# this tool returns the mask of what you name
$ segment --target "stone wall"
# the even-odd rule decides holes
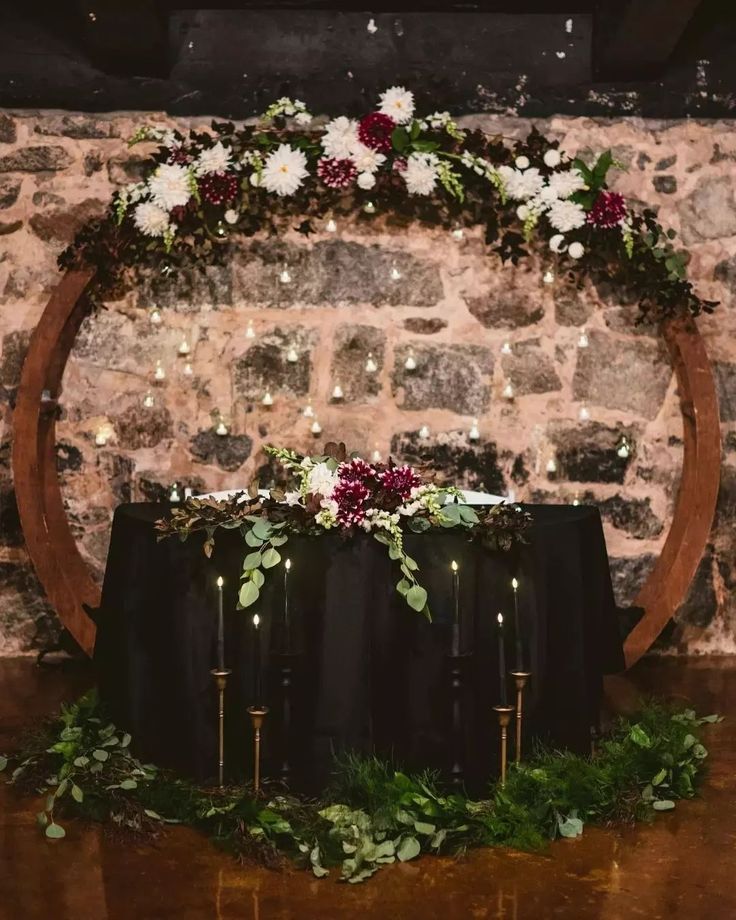
[[[544,280],[535,259],[515,270],[486,255],[478,232],[466,230],[462,239],[438,230],[398,227],[379,215],[373,224],[341,222],[333,233],[324,225],[307,239],[295,232],[277,240],[255,239],[236,252],[227,267],[169,278],[157,276],[85,322],[66,371],[57,451],[65,498],[83,553],[99,575],[104,562],[112,508],[121,501],[162,498],[173,480],[201,491],[243,485],[259,470],[265,480],[273,473],[261,450],[266,442],[312,450],[327,438],[341,438],[356,449],[433,463],[448,480],[529,500],[595,502],[603,515],[619,602],[630,603],[660,550],[671,519],[682,456],[682,426],[673,375],[655,330],[631,326],[632,308],[604,286],[577,291],[558,278]],[[141,155],[127,150],[125,140],[141,120],[164,121],[153,116],[0,113],[0,392],[2,399],[0,453],[0,655],[29,651],[49,641],[56,629],[24,550],[12,488],[9,423],[28,337],[58,276],[54,258],[81,222],[104,207],[114,187],[136,175]],[[659,646],[663,651],[736,652],[736,604],[732,597],[736,543],[736,346],[733,339],[736,284],[736,136],[733,123],[553,118],[536,124],[572,153],[611,148],[628,170],[616,174],[615,188],[658,209],[663,221],[679,230],[692,255],[690,270],[702,295],[723,301],[716,315],[699,321],[716,370],[723,419],[724,465],[717,520],[691,596]],[[528,130],[530,121],[484,117],[466,121],[513,137]],[[316,439],[302,411],[311,405],[324,432]],[[220,413],[229,430],[226,436],[214,432]],[[98,432],[110,434],[104,447],[94,443]],[[476,417],[481,440],[468,438]],[[153,307],[161,308],[162,323],[151,322]],[[167,376],[154,381],[157,361]],[[191,353],[179,357],[182,339]],[[268,390],[274,406],[261,405]],[[286,265],[291,282],[279,280]]]

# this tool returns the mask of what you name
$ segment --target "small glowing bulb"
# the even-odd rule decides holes
[[[101,427],[97,429],[95,436],[95,445],[101,447],[106,446],[108,439],[108,434],[107,430],[105,426],[101,426]]]
[[[245,335],[246,339],[253,339],[256,335],[252,319],[251,321],[250,319],[247,324]]]
[[[163,381],[166,377],[166,372],[162,364],[161,360],[157,360],[154,372],[154,379],[157,381]]]
[[[622,437],[621,443],[617,450],[617,454],[620,458],[624,459],[629,457],[630,453],[630,446],[626,438],[627,437]]]
[[[576,492],[572,502],[573,506],[578,506],[580,505],[580,501],[578,496]]]
[[[503,627],[503,622],[504,620],[503,615],[500,611],[497,615],[497,621],[499,625],[499,627]]]
[[[581,406],[579,413],[579,419],[582,421],[586,421],[590,419],[590,413],[586,406]]]
[[[182,499],[178,490],[178,484],[174,483],[171,488],[169,492],[169,501],[173,503],[177,503]]]
[[[292,281],[292,277],[286,264],[285,263],[279,275],[279,279],[282,284],[287,284]]]
[[[458,568],[458,563],[454,560],[452,560],[451,564],[451,568],[453,572],[457,572],[459,567]]]
[[[418,434],[421,439],[425,439],[429,438],[430,434],[430,428],[425,424],[420,427]]]
[[[310,430],[313,435],[318,435],[322,432],[322,428],[317,419],[315,419],[312,424]]]
[[[375,204],[371,201],[368,201],[363,207],[364,212],[368,214],[374,214],[376,210]]]
[[[455,227],[451,232],[452,238],[458,241],[462,240],[464,237],[464,231],[462,227]]]
[[[334,219],[330,218],[326,225],[326,230],[331,233],[337,232],[337,225]]]
[[[338,382],[333,389],[332,394],[332,400],[342,400],[344,396],[343,390],[340,384]]]
[[[512,350],[509,342],[507,341],[503,343],[501,350],[501,354],[506,355],[512,355]]]
[[[514,577],[512,580],[511,585],[512,583],[512,589],[516,592],[518,588],[518,580]]]
[[[557,470],[557,465],[554,456],[547,461],[546,468],[547,473],[555,473]]]
[[[382,458],[380,451],[376,449],[372,452],[371,459],[373,463],[379,463]]]
[[[366,362],[365,367],[365,371],[368,373],[374,373],[378,370],[378,366],[373,356],[372,352],[369,352]]]
[[[471,427],[468,434],[469,441],[475,442],[480,439],[480,434],[478,426],[478,420],[474,419]]]
[[[413,349],[410,348],[408,355],[404,363],[405,370],[411,371],[415,370],[417,366],[416,359],[415,360]]]
[[[185,356],[189,354],[191,350],[188,342],[186,338],[183,338],[179,346],[178,351],[179,355]]]
[[[220,419],[216,427],[215,431],[216,435],[223,437],[228,434],[228,428],[224,421],[225,420]]]
[[[514,390],[510,381],[505,386],[502,393],[503,397],[509,400],[513,400],[514,396]]]
[[[149,390],[144,396],[142,403],[145,408],[152,408],[155,402],[153,394]]]
[[[218,588],[220,589],[224,586],[224,581],[222,577],[218,576],[216,583]]]
[[[309,418],[314,417],[314,411],[311,405],[307,405],[304,409],[302,413],[304,417]]]
[[[555,279],[554,273],[549,270],[544,272],[542,279],[544,283],[548,284],[552,284]]]
[[[285,561],[285,568],[288,572],[290,569],[292,564],[290,559],[288,557]]]
[[[187,362],[184,367],[182,372],[184,376],[191,377],[193,374],[193,369],[191,363]]]
[[[150,313],[149,317],[151,324],[156,325],[160,325],[162,322],[162,316],[161,311],[157,308],[153,308]]]
[[[224,237],[226,233],[225,227],[221,221],[219,221],[216,227],[215,234],[220,237]]]
[[[286,357],[287,362],[292,363],[296,363],[298,360],[298,354],[295,347],[291,346],[288,351]]]
[[[587,348],[589,345],[589,339],[585,329],[583,329],[580,334],[577,344],[579,348]]]
[[[266,391],[261,401],[262,405],[269,407],[273,405],[274,401],[270,391]]]
[[[256,629],[258,629],[260,622],[260,618],[258,614],[256,614],[258,613],[254,614],[252,619],[253,625]]]
[[[397,267],[396,263],[393,263],[390,272],[390,276],[391,280],[396,281],[400,280],[402,278],[402,274],[398,267]]]

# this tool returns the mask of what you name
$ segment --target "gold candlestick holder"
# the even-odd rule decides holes
[[[251,719],[253,730],[253,751],[254,755],[253,768],[254,777],[253,781],[255,794],[260,791],[261,781],[261,731],[264,720],[269,711],[268,707],[262,706],[252,706],[247,709]]]
[[[214,679],[218,694],[218,784],[220,789],[224,788],[224,699],[228,676],[233,672],[229,669],[221,669],[215,668],[210,671]]]
[[[511,719],[511,715],[514,711],[514,707],[506,705],[498,705],[493,707],[496,713],[500,730],[500,780],[502,787],[506,781],[507,765],[508,728]]]
[[[532,672],[512,671],[510,675],[514,678],[516,689],[516,736],[515,761],[517,765],[521,762],[522,742],[523,701],[524,690]]]

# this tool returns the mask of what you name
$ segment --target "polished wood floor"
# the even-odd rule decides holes
[[[720,711],[727,720],[708,729],[710,772],[699,798],[659,817],[655,823],[615,831],[587,829],[581,840],[557,842],[543,856],[491,850],[475,852],[460,860],[426,858],[418,862],[386,868],[373,880],[355,887],[314,879],[302,872],[277,873],[239,865],[192,831],[174,828],[154,846],[129,846],[109,837],[101,829],[71,822],[64,842],[45,841],[34,824],[34,801],[21,799],[0,784],[0,920],[72,920],[151,920],[170,917],[179,920],[342,920],[347,917],[383,920],[545,920],[549,918],[617,920],[621,918],[716,920],[736,918],[736,660],[698,659],[687,661],[644,661],[629,675],[609,681],[608,705],[621,711],[633,705],[639,692],[654,692],[693,703],[701,712]],[[39,671],[27,660],[0,660],[0,750],[9,748],[23,725],[54,709],[60,700],[74,697],[92,678],[78,671]]]

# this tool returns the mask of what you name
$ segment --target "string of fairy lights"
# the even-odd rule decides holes
[[[142,398],[142,407],[147,410],[153,409],[157,402],[156,389],[168,381],[167,363],[163,357],[155,360],[151,375],[152,379]],[[185,378],[193,378],[192,345],[184,332],[176,350],[176,356],[180,374]],[[535,467],[540,467],[545,452],[544,468],[549,477],[553,478],[558,470],[556,451],[548,444],[537,447]],[[226,437],[232,433],[232,424],[218,407],[211,410],[212,428],[217,436]],[[312,405],[309,401],[300,411],[303,418],[309,421],[309,431],[315,438],[322,434],[323,429]],[[420,367],[422,356],[409,344],[403,363],[404,372],[408,375],[414,374]],[[114,429],[108,421],[97,428],[94,438],[95,445],[103,448],[114,435]],[[513,403],[517,395],[510,375],[503,374],[500,394],[506,403]],[[293,268],[285,260],[278,269],[278,282],[283,285],[293,284],[294,279]],[[476,445],[481,439],[479,416],[472,419],[466,434],[468,442]],[[632,445],[626,435],[622,433],[616,446],[616,454],[624,460],[630,456]],[[372,351],[368,351],[363,367],[365,374],[371,376],[380,373],[379,364]],[[332,406],[345,402],[345,394],[342,384],[338,379],[333,385],[329,401]],[[285,347],[284,359],[287,364],[296,365],[300,359],[300,353],[296,343],[292,342]],[[274,388],[266,384],[260,397],[260,405],[268,410],[275,405]],[[156,304],[147,312],[150,324],[157,328],[164,323],[164,313]],[[404,276],[397,262],[392,260],[388,272],[390,281],[398,283]],[[576,344],[578,349],[587,349],[590,343],[587,328],[581,327]],[[257,338],[254,321],[249,318],[244,331],[244,338],[251,341]],[[416,431],[419,440],[425,442],[431,438],[431,429],[423,422]],[[578,409],[578,421],[585,423],[591,420],[591,412],[583,402]],[[512,344],[508,339],[501,344],[500,355],[506,357],[515,355]],[[453,240],[462,241],[465,235],[462,227],[456,226],[449,231]],[[544,284],[554,284],[555,274],[548,268],[541,277]],[[338,229],[336,220],[330,216],[325,225],[326,232],[335,233]],[[376,463],[383,459],[377,445],[370,458]],[[375,205],[370,200],[362,208],[368,213],[375,213]]]

